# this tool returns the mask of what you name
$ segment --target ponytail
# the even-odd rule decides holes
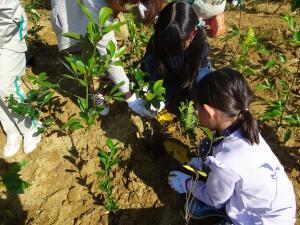
[[[249,106],[253,99],[253,93],[243,75],[237,71],[229,68],[224,68],[210,73],[206,76],[200,80],[200,81],[197,85],[196,102],[201,105],[206,104],[210,106],[220,110],[228,115],[228,117],[235,118],[237,117],[237,119],[241,127],[241,132],[244,138],[245,138],[252,144],[259,144],[259,133],[257,123],[253,116],[249,110]]]
[[[244,109],[240,111],[239,118],[241,122],[241,131],[243,136],[249,140],[252,145],[255,144],[253,143],[259,144],[259,133],[257,123],[256,121],[249,110],[248,109]]]

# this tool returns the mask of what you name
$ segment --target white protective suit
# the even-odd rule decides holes
[[[3,128],[7,136],[11,135],[13,136],[20,133],[25,134],[31,132],[35,127],[35,122],[32,122],[30,118],[25,118],[13,113],[7,108],[6,100],[12,93],[15,98],[21,101],[25,100],[21,87],[21,76],[25,74],[26,63],[25,52],[27,49],[24,38],[27,33],[27,19],[24,10],[18,0],[0,0],[0,120]]]
[[[51,0],[52,6],[51,20],[53,29],[57,36],[57,40],[59,51],[65,50],[72,46],[76,44],[76,40],[75,40],[62,36],[63,33],[71,32],[75,32],[84,35],[86,32],[86,27],[88,23],[88,19],[86,17],[82,12],[79,6],[76,2],[76,0]],[[126,83],[120,87],[120,91],[124,93],[129,92],[129,81],[124,70],[121,66],[110,65],[108,72],[110,77],[115,84],[117,84],[123,81]],[[87,7],[94,17],[95,21],[98,21],[98,13],[102,7],[107,6],[106,1],[102,0],[82,0],[83,4]],[[98,43],[97,48],[101,55],[106,55],[106,47],[107,43],[111,40],[116,44],[117,44],[114,32],[113,31],[104,35],[102,40]]]

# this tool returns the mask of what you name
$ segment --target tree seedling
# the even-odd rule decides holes
[[[101,179],[99,183],[99,189],[103,192],[105,201],[104,203],[107,210],[114,213],[119,210],[117,202],[114,199],[112,195],[113,190],[112,179],[111,174],[112,166],[117,164],[121,162],[121,160],[117,158],[116,157],[116,153],[117,155],[119,149],[118,147],[118,143],[114,144],[112,140],[107,138],[106,142],[106,146],[107,146],[109,150],[108,151],[102,150],[99,151],[98,156],[100,159],[100,168],[101,168],[97,173],[97,174],[100,178]]]

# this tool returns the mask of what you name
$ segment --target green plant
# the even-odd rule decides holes
[[[21,194],[25,192],[23,191],[28,188],[31,185],[27,182],[20,178],[20,174],[19,173],[23,167],[24,168],[28,163],[28,161],[25,161],[24,159],[24,161],[12,163],[9,167],[7,171],[1,172],[0,170],[0,188],[3,187],[5,187],[7,191],[12,192],[17,194]]]
[[[105,203],[105,208],[111,212],[115,212],[118,211],[118,206],[112,195],[113,188],[112,181],[111,172],[112,166],[121,162],[121,160],[115,157],[119,149],[118,147],[118,143],[114,144],[112,140],[107,138],[106,142],[106,146],[110,149],[108,151],[102,150],[99,151],[98,156],[100,159],[100,165],[101,169],[97,172],[97,174],[101,179],[99,183],[99,187],[102,192],[104,193]]]
[[[50,83],[47,79],[48,79],[47,74],[43,72],[37,76],[33,75],[29,75],[28,78],[37,88],[36,90],[32,87],[27,87],[30,89],[26,96],[20,95],[20,101],[16,100],[12,94],[8,99],[8,107],[12,109],[12,111],[22,116],[31,118],[34,124],[37,125],[37,121],[42,121],[44,126],[40,128],[40,132],[44,132],[46,128],[50,126],[53,122],[53,118],[49,116],[42,116],[42,112],[50,107],[54,98],[55,90],[58,86],[58,85]]]
[[[144,48],[146,47],[152,32],[152,30],[148,31],[144,25],[142,23],[138,22],[136,18],[133,13],[127,13],[126,15],[128,30],[129,31],[128,44],[129,51],[126,54],[126,58],[131,59],[132,59],[132,56],[135,56],[135,61],[130,63],[131,64],[131,68],[136,68],[139,64],[144,54]]]
[[[263,84],[257,85],[256,90],[267,91],[271,97],[265,98],[265,102],[267,106],[266,110],[264,112],[260,117],[260,121],[263,123],[267,122],[278,129],[279,128],[284,128],[284,139],[285,144],[289,140],[292,134],[292,127],[300,126],[300,120],[299,107],[293,106],[292,101],[292,91],[295,86],[300,83],[299,74],[298,76],[300,60],[296,60],[298,66],[297,71],[291,71],[290,65],[286,65],[288,60],[286,56],[282,53],[277,54],[273,54],[273,58],[268,61],[265,66],[265,69],[274,76],[274,74],[284,78],[282,79],[272,79],[272,80],[265,78]],[[289,16],[284,16],[283,20],[287,22],[289,27],[290,34],[287,42],[285,41],[287,48],[289,45],[293,47],[299,48],[299,27],[297,27],[295,20]]]
[[[289,42],[292,46],[300,47],[300,30],[296,23],[296,21],[293,17],[289,16],[285,15],[287,16],[282,17],[283,20],[288,23],[289,27],[288,28],[290,32]]]
[[[187,135],[191,141],[191,142],[195,144],[196,140],[196,137],[195,128],[199,126],[198,122],[197,117],[195,112],[194,103],[193,101],[188,101],[184,102],[181,102],[180,105],[179,109],[180,113],[180,121],[185,135]]]
[[[160,107],[160,103],[165,101],[165,94],[166,90],[163,86],[163,80],[151,81],[146,81],[148,76],[148,74],[144,72],[139,69],[132,69],[132,73],[134,76],[135,82],[131,82],[130,89],[135,92],[138,96],[144,100],[144,102],[145,108],[150,109],[152,105],[154,108],[159,109]]]
[[[109,16],[112,16],[112,9],[103,6],[99,12],[97,23],[94,19],[93,16],[83,4],[81,0],[77,0],[77,2],[81,8],[82,12],[85,14],[89,21],[86,30],[85,37],[77,33],[65,33],[64,36],[77,40],[82,54],[74,54],[68,53],[65,58],[66,62],[65,65],[72,74],[64,74],[65,78],[76,81],[79,86],[85,90],[85,96],[83,97],[73,95],[77,100],[81,111],[79,115],[81,118],[73,118],[63,126],[63,129],[68,129],[72,131],[83,127],[92,125],[99,116],[99,113],[105,108],[97,106],[95,100],[90,104],[91,96],[97,92],[94,83],[94,78],[105,75],[106,72],[111,64],[116,65],[122,65],[122,62],[115,60],[122,56],[125,51],[124,47],[117,49],[117,47],[113,41],[109,41],[106,48],[107,50],[107,55],[100,55],[97,49],[97,44],[103,37],[107,33],[118,29],[124,23],[117,22],[106,25],[106,22]],[[124,81],[114,86],[109,82],[102,85],[103,91],[107,93],[104,97],[106,101],[110,103],[114,100],[123,101],[122,93],[117,89],[124,84]]]
[[[265,101],[267,105],[267,109],[264,112],[260,117],[260,122],[264,123],[267,122],[271,123],[271,125],[277,128],[282,128],[285,130],[284,137],[284,142],[286,142],[290,139],[292,132],[291,127],[300,126],[300,118],[299,109],[288,110],[288,103],[290,92],[290,87],[287,81],[281,79],[277,80],[273,83],[265,79],[265,82],[262,84],[257,86],[256,89],[259,90],[269,91],[269,94],[273,97],[270,99],[265,97]]]
[[[261,54],[268,55],[272,52],[266,49],[264,45],[260,42],[259,38],[256,36],[254,31],[252,27],[249,27],[247,31],[243,34],[243,33],[238,32],[237,28],[233,31],[234,33],[232,34],[236,35],[240,34],[240,53],[237,57],[235,56],[232,58],[235,68],[245,75],[256,75],[257,73],[257,69],[253,66],[251,62],[250,63],[249,54],[250,50]]]
[[[41,42],[42,41],[40,36],[39,33],[43,28],[45,26],[41,26],[40,23],[41,16],[38,12],[37,9],[43,6],[44,6],[45,3],[41,0],[31,0],[25,4],[25,11],[27,15],[29,20],[32,24],[30,29],[28,31],[27,42],[29,46],[29,48],[33,48],[37,46],[37,44]]]

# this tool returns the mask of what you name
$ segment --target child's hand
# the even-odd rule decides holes
[[[188,175],[182,172],[178,171],[171,171],[169,174],[168,178],[168,182],[171,188],[178,192],[179,193],[186,193],[187,191],[186,185],[187,181],[191,179],[191,176]]]
[[[203,159],[202,161],[201,157],[193,157],[188,163],[188,165],[198,170],[202,170],[203,168],[202,169],[203,165]]]
[[[137,97],[135,93],[134,94],[133,94],[126,100],[128,104],[129,108],[138,114],[143,117],[148,117],[153,118],[154,116],[151,112],[146,109],[143,104],[143,100],[142,99]]]

